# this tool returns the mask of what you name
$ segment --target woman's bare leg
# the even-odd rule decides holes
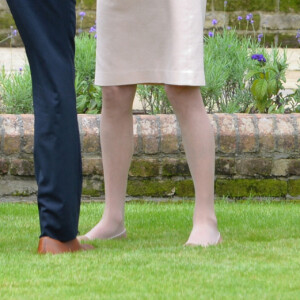
[[[193,219],[193,228],[187,243],[205,246],[218,243],[219,233],[217,226],[217,221],[214,209],[214,181],[215,159],[215,143],[213,129],[211,125],[204,106],[199,87],[190,87],[165,85],[168,97],[176,115],[181,129],[183,145],[185,150],[187,160],[195,188],[195,207]]]
[[[105,209],[101,221],[90,231],[85,235],[90,239],[107,239],[119,234],[124,231],[124,208],[127,185],[128,174],[133,152],[133,127],[132,106],[136,90],[136,85],[129,85],[125,86],[120,86],[102,87],[103,98],[100,134],[104,174],[105,194]]]

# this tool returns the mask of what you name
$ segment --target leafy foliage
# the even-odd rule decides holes
[[[288,67],[286,53],[285,51],[281,57],[278,50],[279,49],[273,49],[269,55],[263,50],[266,54],[261,54],[261,56],[267,55],[267,58],[263,60],[257,60],[255,55],[252,56],[252,59],[257,61],[254,67],[248,73],[245,77],[245,80],[250,80],[250,89],[254,99],[254,103],[247,109],[253,109],[257,110],[261,113],[282,113],[294,111],[300,108],[300,103],[296,93],[284,96],[282,92],[284,89],[283,83],[286,82],[285,74]]]
[[[173,113],[173,110],[171,105],[168,99],[165,91],[163,86],[157,85],[139,85],[137,91],[138,95],[143,107],[145,113],[156,114],[164,114]]]
[[[94,36],[90,34],[84,32],[75,38],[76,45],[75,62],[76,75],[75,82],[75,87],[77,99],[77,113],[85,113],[96,114],[101,112],[102,104],[102,91],[100,87],[94,85],[95,68],[96,50],[96,45]]]

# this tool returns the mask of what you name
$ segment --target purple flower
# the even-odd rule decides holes
[[[243,17],[242,16],[238,16],[238,21],[244,20],[243,19]]]
[[[19,69],[19,72],[22,72],[23,70],[23,68],[21,66]]]
[[[253,24],[254,24],[254,20],[251,20],[250,23]]]
[[[258,37],[258,42],[260,43],[261,42],[261,38]]]
[[[96,28],[95,25],[91,27],[89,31],[89,33],[91,33],[96,32]]]
[[[214,26],[219,22],[215,19],[212,20],[212,25],[214,25]]]
[[[97,39],[97,34],[96,35],[95,33],[94,38]]]
[[[266,62],[266,61],[265,57],[261,54],[255,54],[251,56],[252,61],[253,60],[256,60],[260,62]]]
[[[208,35],[210,36],[208,37],[214,37],[214,32],[209,31]]]
[[[248,21],[252,20],[253,16],[253,14],[251,13],[246,16],[246,20]]]
[[[82,10],[79,14],[81,21],[83,20],[83,19],[86,15],[87,14],[83,11]]]
[[[227,30],[231,30],[231,27],[229,26],[227,26]]]
[[[18,31],[15,29],[13,29],[13,26],[10,26],[11,32],[11,36],[14,37],[17,35]]]
[[[258,35],[258,38],[262,38],[263,36],[262,32],[261,34]]]
[[[224,7],[226,7],[228,3],[228,1],[224,1]]]
[[[300,30],[298,30],[296,37],[297,39],[300,38]]]

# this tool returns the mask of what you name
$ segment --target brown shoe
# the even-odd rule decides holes
[[[95,248],[91,245],[85,244],[80,244],[78,240],[76,239],[66,242],[62,242],[51,238],[49,237],[43,237],[39,239],[38,252],[40,254],[52,253],[50,254],[58,254],[68,252],[73,252],[85,250],[90,250]]]

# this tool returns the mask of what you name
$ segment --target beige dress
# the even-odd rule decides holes
[[[146,83],[199,86],[205,85],[203,58],[203,31],[206,7],[206,0],[98,0],[97,7],[97,46],[96,65],[95,84],[102,86],[120,85]]]

